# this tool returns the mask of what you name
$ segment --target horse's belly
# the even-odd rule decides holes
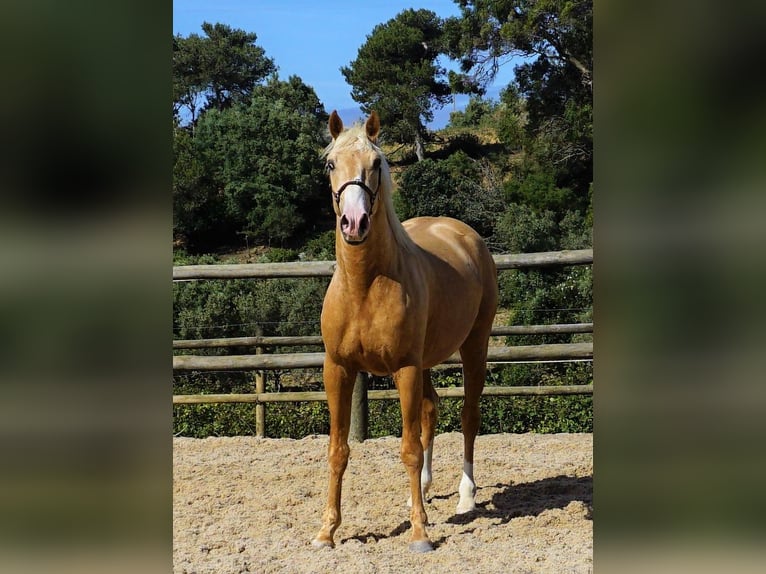
[[[472,229],[460,221],[444,217],[422,217],[405,222],[404,226],[414,241],[431,256],[428,260],[429,283],[430,287],[428,320],[423,357],[423,364],[426,369],[443,361],[459,349],[476,325],[477,319],[483,322],[492,319],[481,308],[491,306],[487,303],[496,287],[496,273],[492,259],[481,237]]]
[[[447,324],[429,325],[424,345],[423,360],[423,364],[424,368],[429,368],[438,364],[444,361],[459,349],[468,336],[474,323],[473,317],[467,317],[463,321]]]

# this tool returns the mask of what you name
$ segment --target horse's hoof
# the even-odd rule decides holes
[[[409,550],[414,553],[422,553],[429,552],[434,550],[433,546],[430,541],[426,540],[421,540],[410,543]]]
[[[312,546],[319,548],[334,548],[334,543],[331,541],[321,540],[317,538],[316,538],[311,541]]]
[[[472,511],[476,509],[476,507],[475,502],[472,502],[468,504],[458,504],[458,505],[456,509],[456,514],[465,514]]]

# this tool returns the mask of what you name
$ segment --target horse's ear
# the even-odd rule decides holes
[[[333,139],[336,139],[339,134],[343,131],[343,122],[335,109],[330,115],[329,122],[329,130],[331,135]]]
[[[380,121],[377,112],[373,110],[367,120],[365,126],[367,136],[371,142],[375,143],[379,134],[380,128]]]

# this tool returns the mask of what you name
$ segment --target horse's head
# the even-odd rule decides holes
[[[326,168],[330,178],[335,213],[339,220],[342,237],[348,244],[361,244],[367,237],[371,227],[371,219],[379,206],[376,202],[382,181],[383,157],[379,148],[375,145],[380,129],[380,123],[377,113],[373,111],[363,126],[356,126],[344,131],[343,123],[337,112],[333,111],[329,119],[329,130],[333,140],[326,153]]]

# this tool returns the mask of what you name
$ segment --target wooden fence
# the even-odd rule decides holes
[[[322,346],[321,336],[271,337],[245,337],[172,341],[174,349],[254,347],[256,354],[219,356],[189,355],[173,355],[173,371],[256,371],[254,394],[228,394],[173,395],[173,404],[227,403],[254,403],[256,411],[256,434],[265,436],[265,402],[326,401],[325,392],[287,392],[265,393],[266,370],[318,368],[323,365],[324,352],[309,352],[282,354],[264,354],[262,349],[277,346]],[[327,277],[334,273],[335,261],[280,263],[173,266],[173,281],[188,281],[216,279]],[[495,347],[489,347],[487,363],[506,363],[593,360],[593,342],[580,343]],[[498,270],[551,266],[592,264],[593,249],[523,254],[494,255]],[[360,373],[354,391],[351,438],[363,441],[367,435],[367,400],[398,399],[397,390],[368,390],[368,376]],[[487,396],[514,396],[592,394],[593,385],[567,385],[569,386],[485,387],[483,394]],[[589,333],[593,330],[593,323],[511,326],[494,326],[492,336],[533,334]],[[463,387],[436,389],[440,397],[463,397]],[[456,365],[462,363],[457,353],[445,361],[443,365]]]

